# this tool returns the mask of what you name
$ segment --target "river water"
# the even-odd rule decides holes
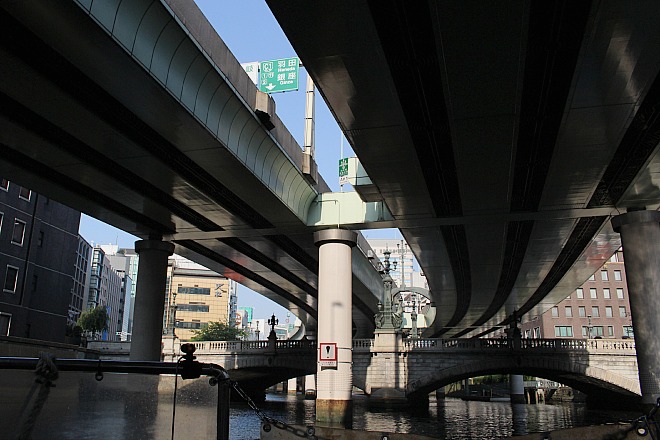
[[[633,412],[619,411],[589,410],[582,403],[567,403],[528,405],[515,405],[515,409],[509,402],[486,402],[466,401],[456,398],[448,398],[437,400],[431,395],[428,411],[393,411],[367,409],[366,396],[356,395],[354,399],[354,416],[353,429],[402,433],[410,433],[450,440],[485,439],[496,439],[516,435],[589,425],[631,420],[640,415]],[[268,394],[266,401],[257,405],[266,415],[289,424],[306,425],[314,425],[314,400],[306,400],[300,395]],[[246,405],[232,403],[230,426],[231,440],[248,440],[259,439],[260,420],[255,412]],[[516,415],[515,432],[514,429],[514,408]]]

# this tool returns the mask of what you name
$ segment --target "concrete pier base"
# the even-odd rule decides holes
[[[352,400],[339,400],[321,399],[317,398],[316,403],[316,420],[318,424],[328,427],[334,427],[351,429],[352,425],[353,404]]]
[[[510,395],[511,403],[526,403],[523,376],[521,375],[515,375],[511,374],[510,377]]]
[[[303,383],[304,383],[304,391],[305,399],[312,400],[316,399],[316,375],[313,374],[305,376]]]
[[[373,390],[368,399],[368,403],[369,407],[382,408],[405,408],[410,406],[410,403],[406,397],[404,391],[393,388],[382,388]]]

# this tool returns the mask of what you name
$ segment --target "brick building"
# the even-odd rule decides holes
[[[623,252],[620,250],[614,254],[610,260],[597,271],[580,287],[564,300],[540,316],[528,315],[524,316],[521,328],[523,338],[633,338],[633,333],[625,272],[623,260]]]

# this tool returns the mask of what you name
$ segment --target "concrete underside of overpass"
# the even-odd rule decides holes
[[[660,11],[654,2],[597,1],[575,2],[561,0],[496,2],[369,0],[322,3],[268,0],[269,6],[332,111],[373,184],[363,190],[368,198],[384,200],[423,269],[439,311],[435,323],[424,336],[479,336],[505,326],[524,313],[540,314],[570,294],[604,263],[621,244],[610,224],[610,217],[631,208],[657,209],[660,198],[660,123],[655,110],[660,102]]]

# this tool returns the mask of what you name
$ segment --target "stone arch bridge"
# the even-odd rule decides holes
[[[636,353],[634,341],[605,339],[576,340],[570,339],[523,339],[512,344],[505,339],[410,339],[402,341],[394,347],[379,347],[374,339],[354,339],[353,344],[353,384],[370,395],[380,389],[394,389],[411,400],[422,399],[431,391],[463,379],[482,375],[502,373],[534,375],[557,381],[594,396],[610,396],[636,398],[640,396]],[[197,359],[202,362],[221,364],[243,388],[258,391],[288,379],[316,373],[316,341],[285,341],[211,341],[195,342]],[[178,343],[174,346],[164,347],[165,360],[174,360],[179,356]]]

